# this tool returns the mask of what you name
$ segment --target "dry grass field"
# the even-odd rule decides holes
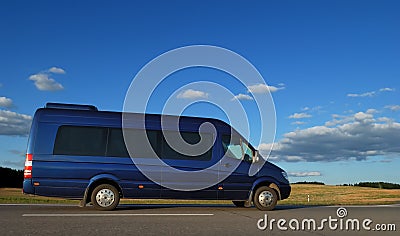
[[[360,205],[383,204],[391,204],[400,203],[400,189],[391,190],[361,187],[345,186],[314,185],[308,184],[293,184],[291,196],[287,199],[279,202],[278,204],[291,205]],[[0,203],[4,204],[7,203],[47,203],[78,204],[78,200],[68,200],[60,198],[54,198],[26,195],[22,194],[21,189],[4,188],[0,188]],[[205,201],[183,200],[127,200],[123,199],[120,203],[139,204],[231,204],[231,201]],[[308,195],[310,200],[308,202]]]
[[[383,189],[363,187],[345,186],[314,185],[310,184],[293,184],[291,196],[287,199],[279,202],[279,204],[308,205],[360,205],[383,204],[391,204],[400,203],[400,189]],[[308,203],[308,194],[310,200]]]

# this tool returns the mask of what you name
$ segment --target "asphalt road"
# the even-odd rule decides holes
[[[253,208],[238,208],[228,205],[123,205],[111,212],[96,211],[92,207],[80,208],[76,206],[62,205],[0,205],[0,222],[1,228],[0,235],[136,235],[236,235],[365,235],[399,235],[400,229],[400,205],[382,206],[368,206],[362,207],[346,206],[338,211],[338,207],[279,206],[272,212],[263,212]],[[314,225],[311,220],[315,220],[315,230],[313,229]],[[357,220],[359,224],[359,230],[357,230]],[[378,231],[378,229],[386,229],[386,231]],[[396,227],[396,231],[389,231]]]

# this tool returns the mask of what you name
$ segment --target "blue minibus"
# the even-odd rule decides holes
[[[121,198],[142,199],[230,200],[238,207],[249,207],[253,203],[255,207],[261,210],[273,210],[278,201],[289,197],[291,189],[286,172],[268,161],[260,161],[261,156],[255,148],[228,124],[217,119],[193,117],[130,113],[130,128],[133,135],[137,132],[145,132],[157,156],[166,164],[176,169],[195,172],[213,166],[219,167],[211,170],[208,176],[216,179],[215,184],[206,188],[190,191],[169,188],[163,182],[168,170],[163,166],[154,164],[151,157],[139,151],[133,157],[129,149],[141,150],[141,145],[134,143],[127,148],[124,139],[123,112],[99,111],[95,106],[73,104],[47,103],[44,108],[39,108],[34,114],[28,141],[24,172],[23,193],[28,194],[81,200],[80,206],[85,206],[90,203],[98,210],[112,210],[117,207]],[[210,148],[205,152],[194,156],[181,153],[170,147],[162,132],[178,132],[187,143],[196,144],[200,139],[199,131],[203,123],[211,123],[215,129],[214,137],[205,135],[205,140],[210,139]],[[181,179],[179,184],[196,185],[197,179]],[[159,181],[153,181],[141,170],[160,176]],[[255,175],[249,175],[249,167],[254,164],[259,170]],[[178,120],[178,127],[167,122]],[[140,125],[144,116],[146,127]],[[228,177],[221,179],[217,179],[224,175]],[[164,117],[163,126],[161,121]]]

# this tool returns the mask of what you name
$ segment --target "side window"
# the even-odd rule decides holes
[[[249,162],[252,162],[252,158],[254,154],[254,152],[246,142],[243,142],[239,136],[222,135],[222,143],[224,150],[225,155],[232,158]]]
[[[146,130],[147,138],[151,145],[152,149],[152,154],[156,153],[157,157],[160,157],[161,155],[161,143],[159,131],[153,130]]]
[[[223,135],[222,138],[222,143],[224,150],[225,155],[232,158],[236,159],[241,160],[243,155],[242,152],[242,148],[240,143],[240,137],[236,136],[232,136],[232,140],[230,135]]]
[[[101,127],[69,126],[61,126],[58,130],[53,152],[56,155],[91,156],[130,157],[129,153],[125,145],[122,129]],[[142,142],[145,142],[141,137],[143,131],[133,129],[127,131],[128,139],[128,145],[132,145],[131,149],[133,157],[142,158],[150,158],[154,157],[154,151],[161,159],[193,160],[207,161],[212,159],[212,145],[213,139],[212,134],[204,134],[205,140],[211,147],[208,151],[200,155],[195,156],[185,155],[178,152],[171,148],[162,136],[162,132],[158,130],[146,130],[147,137],[153,150],[150,151],[144,147],[148,146]],[[183,139],[190,144],[197,144],[200,140],[200,135],[196,132],[181,132]],[[172,133],[177,131],[168,131]]]
[[[160,152],[160,147],[158,135],[158,131],[150,130],[145,130],[147,137],[143,137],[144,133],[144,130],[130,129],[132,130],[126,130],[127,140],[128,141],[127,145],[130,145],[129,149],[131,152],[132,157],[141,158],[156,158],[155,154],[158,156]],[[150,142],[152,150],[148,145],[148,142]]]
[[[162,141],[162,153],[161,157],[165,159],[189,160],[205,161],[209,161],[212,157],[213,137],[211,133],[204,133],[202,135],[205,140],[207,146],[211,146],[211,148],[204,153],[199,155],[192,156],[183,154],[173,149],[167,142],[163,136]],[[182,132],[172,131],[163,131],[168,132],[172,135],[181,135],[185,142],[193,145],[199,143],[201,139],[200,134],[196,132]],[[193,153],[201,152],[201,148],[199,151],[192,149]],[[173,140],[169,140],[172,146],[175,146]],[[162,135],[161,131],[158,132]]]
[[[134,129],[126,130],[125,135],[127,135],[127,145],[132,145],[130,150],[133,157],[142,158],[154,157],[153,152],[146,149],[147,145],[142,142],[148,142],[142,139],[143,131]],[[107,152],[107,156],[124,157],[129,157],[130,155],[126,147],[122,129],[111,128],[109,138]],[[147,130],[147,137],[154,151],[158,154],[160,150],[157,137],[157,131]]]
[[[63,155],[86,156],[105,156],[108,129],[100,127],[61,126],[58,130],[55,141],[53,153],[56,155]]]
[[[244,160],[248,162],[252,162],[253,154],[254,156],[254,151],[250,148],[248,144],[244,142],[242,142],[242,149],[244,153]]]
[[[107,152],[106,156],[117,157],[129,157],[129,154],[126,148],[123,136],[122,129],[112,128],[109,130],[109,134]]]

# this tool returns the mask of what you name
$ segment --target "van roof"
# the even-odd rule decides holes
[[[161,123],[161,118],[166,119],[163,121],[173,121],[178,119],[184,123],[191,124],[209,122],[223,129],[233,129],[230,125],[223,121],[218,119],[212,118],[198,117],[186,116],[166,115],[162,114],[136,113],[105,111],[98,110],[97,106],[91,105],[56,103],[47,103],[44,108],[38,109],[35,115],[37,121],[48,122],[67,123],[74,124],[81,123],[85,124],[102,125],[102,124],[106,125],[121,126],[122,120],[127,121],[130,117],[136,122],[140,120],[152,121],[157,123]]]
[[[94,111],[98,111],[97,107],[92,105],[88,105],[74,104],[56,103],[46,103],[45,108],[63,109],[78,110],[85,110]]]

